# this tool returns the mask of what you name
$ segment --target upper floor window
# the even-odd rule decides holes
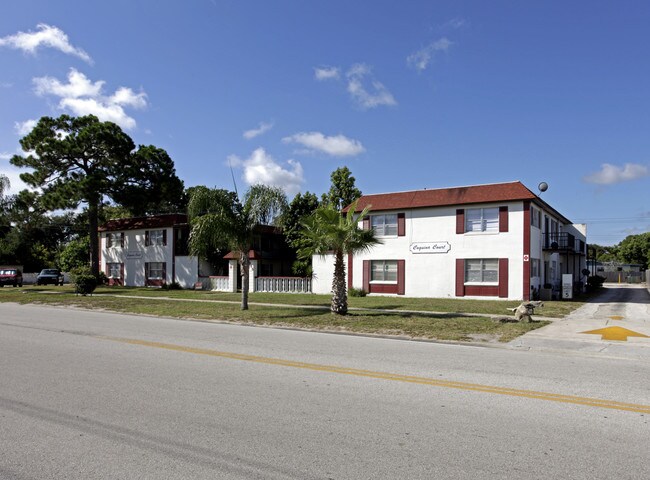
[[[371,263],[371,281],[390,282],[397,282],[397,260],[372,260]]]
[[[465,259],[465,283],[498,283],[498,259]]]
[[[494,207],[492,208],[483,208],[467,209],[465,213],[465,232],[499,232],[499,207]]]
[[[531,207],[530,212],[531,226],[538,227],[536,228],[541,228],[541,211],[537,209]]]
[[[384,215],[373,215],[370,217],[371,223],[371,227],[375,232],[377,236],[398,236],[398,214],[386,214]]]
[[[117,247],[124,247],[124,232],[108,232],[106,235],[106,248]]]
[[[162,229],[158,230],[149,230],[145,232],[145,246],[166,246],[166,230]]]

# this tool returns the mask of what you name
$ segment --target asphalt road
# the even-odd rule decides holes
[[[0,304],[0,479],[315,479],[506,479],[650,479],[650,362],[639,360],[439,344],[131,316],[44,307]]]

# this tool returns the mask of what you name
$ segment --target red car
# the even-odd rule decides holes
[[[23,287],[23,278],[22,273],[20,269],[12,268],[0,268],[0,287],[3,287],[5,285],[9,285]]]

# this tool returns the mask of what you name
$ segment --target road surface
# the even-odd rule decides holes
[[[650,479],[650,363],[638,360],[428,343],[122,315],[28,305],[0,304],[0,478],[5,479],[370,479]]]

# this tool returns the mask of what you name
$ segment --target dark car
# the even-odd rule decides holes
[[[5,285],[11,285],[15,287],[18,286],[23,287],[23,280],[22,273],[20,269],[12,268],[0,268],[0,287],[3,287]]]
[[[36,285],[43,285],[50,284],[59,285],[63,285],[64,281],[64,277],[60,270],[56,269],[43,269],[39,274],[36,281]]]

